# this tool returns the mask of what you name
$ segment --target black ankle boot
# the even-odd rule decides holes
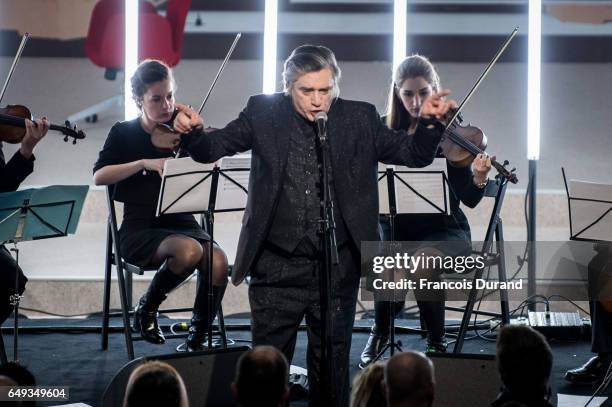
[[[388,333],[381,334],[379,333],[375,324],[371,330],[371,332],[367,343],[362,352],[361,357],[361,361],[359,367],[362,369],[369,365],[380,352],[388,340]]]
[[[134,311],[134,317],[133,326],[136,331],[140,333],[143,339],[151,343],[158,344],[165,343],[165,339],[159,326],[157,318],[159,305],[166,299],[168,293],[179,285],[186,278],[174,274],[168,267],[165,261],[155,275],[144,295],[140,299]]]
[[[208,326],[216,317],[224,294],[226,289],[227,285],[212,287],[213,299],[213,307],[212,312],[208,312],[208,299],[206,287],[202,287],[201,292],[199,286],[194,306],[194,309],[188,336],[185,343],[185,349],[189,352],[203,350],[205,337],[208,332]],[[206,285],[203,281],[200,285]]]

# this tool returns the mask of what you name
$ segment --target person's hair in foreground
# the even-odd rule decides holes
[[[139,366],[132,372],[128,381],[123,407],[148,407],[153,406],[176,407],[189,407],[189,402],[185,385],[181,377],[175,368],[166,363],[159,361],[146,362]]]
[[[252,406],[264,407],[268,406],[272,407],[283,406],[288,398],[288,364],[284,355],[277,349],[271,346],[257,346],[243,354],[238,361],[235,380],[232,384],[232,391],[239,406],[243,407]]]
[[[385,364],[381,362],[376,362],[369,365],[364,369],[354,378],[353,382],[351,398],[351,407],[383,407],[387,405],[385,396],[382,385],[384,378],[384,372]]]
[[[414,351],[409,351],[396,354],[389,359],[385,367],[384,376],[384,384],[386,391],[388,406],[392,407],[399,406],[418,406],[429,407],[433,404],[435,388],[434,369],[432,362],[423,353]]]

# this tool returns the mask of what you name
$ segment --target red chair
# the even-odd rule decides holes
[[[150,58],[162,60],[173,68],[180,60],[183,42],[185,22],[192,0],[169,0],[167,5],[166,16],[160,15],[152,4],[143,0],[139,0],[139,61]],[[124,5],[126,0],[100,0],[96,5],[92,13],[85,45],[85,52],[89,59],[96,65],[105,69],[105,79],[114,80],[117,72],[124,68]],[[97,114],[112,107],[117,104],[122,104],[124,99],[120,96],[116,96],[72,115],[68,119],[72,122],[84,119],[94,122],[97,120]]]

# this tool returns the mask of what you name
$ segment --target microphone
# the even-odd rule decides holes
[[[326,137],[326,125],[328,118],[327,114],[325,112],[321,111],[322,112],[318,112],[315,116],[315,120],[317,127],[317,132],[319,136],[320,139],[324,140]]]

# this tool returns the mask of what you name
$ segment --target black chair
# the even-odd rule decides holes
[[[129,360],[134,360],[134,352],[133,341],[143,339],[139,336],[133,337],[130,318],[133,314],[132,297],[132,274],[143,275],[145,271],[153,271],[157,268],[143,268],[125,261],[121,255],[115,203],[113,196],[113,186],[107,186],[106,191],[109,214],[107,224],[107,237],[103,302],[102,319],[102,349],[107,351],[110,317],[123,316],[123,328]],[[111,271],[114,265],[116,270],[120,296],[121,312],[110,312]],[[218,313],[219,331],[222,341],[222,346],[227,349],[227,340],[222,309],[220,304]],[[159,313],[193,312],[193,308],[171,308],[169,309],[160,309]],[[186,337],[186,334],[173,334],[165,335],[167,339]],[[198,284],[205,283],[198,280]],[[206,225],[207,221],[202,223]]]
[[[473,269],[474,275],[472,282],[472,288],[469,293],[467,302],[465,307],[456,307],[446,306],[448,310],[463,312],[463,318],[457,336],[453,351],[455,353],[461,352],[466,333],[469,325],[472,314],[483,315],[500,318],[502,325],[508,324],[510,320],[509,306],[508,299],[507,290],[503,289],[500,290],[500,313],[496,313],[478,310],[474,310],[474,306],[478,300],[477,295],[479,290],[476,287],[476,280],[481,279],[485,269],[494,266],[498,268],[498,278],[500,282],[507,282],[507,277],[505,267],[505,257],[503,243],[503,226],[500,214],[507,186],[508,180],[498,175],[496,178],[488,183],[484,195],[485,197],[494,198],[494,204],[484,240],[480,250],[473,251],[473,254],[485,257],[483,268],[477,268]],[[493,248],[495,242],[495,251]]]
[[[7,354],[6,354],[3,337],[1,331],[0,332],[0,364],[4,364],[8,362]]]

